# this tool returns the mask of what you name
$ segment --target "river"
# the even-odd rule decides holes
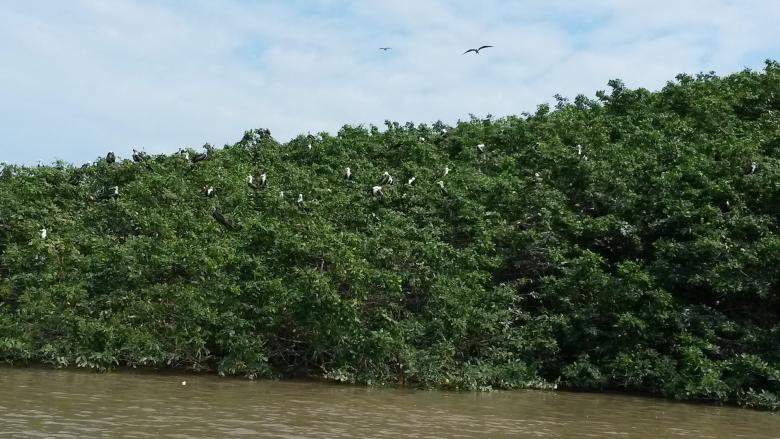
[[[469,393],[370,388],[295,381],[250,381],[242,379],[205,376],[117,372],[106,374],[55,370],[0,368],[0,437],[107,438],[205,438],[209,437],[336,438],[598,438],[780,438],[780,414],[725,407],[679,403],[643,397],[562,392],[528,391]]]

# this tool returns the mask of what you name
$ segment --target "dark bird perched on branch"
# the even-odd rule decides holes
[[[384,194],[382,186],[373,186],[371,190],[371,192],[374,197],[378,197],[383,198],[384,196]]]
[[[208,157],[207,151],[202,153],[198,154],[191,159],[193,160],[191,160],[193,164],[198,162],[206,160]]]
[[[114,199],[118,198],[119,194],[119,190],[118,186],[114,186],[109,190],[111,191],[106,191],[102,194],[97,197],[98,200]]]
[[[494,46],[488,45],[483,45],[476,49],[469,49],[462,54],[463,55],[464,55],[470,52],[474,52],[475,54],[479,54],[480,50],[493,47]]]
[[[227,229],[231,231],[236,230],[235,226],[228,221],[224,216],[216,207],[212,207],[211,212],[212,217],[221,225]]]
[[[389,172],[385,171],[379,183],[380,187],[382,185],[388,184],[391,180],[392,177],[390,176]]]
[[[134,162],[141,162],[147,158],[147,156],[144,152],[140,152],[134,149],[133,150],[132,158]]]
[[[108,164],[112,164],[115,163],[116,158],[114,153],[112,152],[114,151],[109,151],[105,159]]]

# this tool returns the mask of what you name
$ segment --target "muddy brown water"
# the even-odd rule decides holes
[[[212,376],[134,374],[125,372],[102,374],[55,370],[0,368],[0,437],[105,438],[158,438],[260,437],[279,438],[595,438],[780,438],[780,414],[729,407],[677,403],[651,398],[579,393],[529,391],[466,393],[370,388],[295,381],[252,381]]]

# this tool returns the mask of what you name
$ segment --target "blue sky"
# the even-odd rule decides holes
[[[132,148],[142,148],[151,153],[172,152],[181,147],[233,143],[249,128],[267,127],[280,142],[301,133],[338,130],[343,124],[381,124],[384,120],[452,123],[473,114],[503,116],[531,110],[557,93],[571,97],[581,93],[591,96],[612,78],[622,78],[629,86],[657,89],[680,72],[714,71],[724,74],[747,68],[761,69],[765,58],[780,59],[780,3],[776,0],[686,0],[440,1],[436,0],[354,1],[338,0],[252,1],[246,0],[200,1],[86,0],[17,2],[0,1],[0,161],[31,164],[61,159],[76,163],[90,161],[112,149],[121,157],[128,157]],[[478,56],[461,54],[465,49],[483,44],[495,45]],[[376,48],[389,45],[394,49],[384,54]]]

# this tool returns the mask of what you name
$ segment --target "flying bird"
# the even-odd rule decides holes
[[[380,47],[379,50],[381,50],[385,52],[388,52],[386,51],[393,49],[390,47]]]
[[[469,49],[462,54],[463,55],[464,55],[470,52],[474,52],[475,54],[479,54],[479,53],[482,49],[494,47],[490,45],[483,45],[478,48],[474,49]]]
[[[107,155],[106,154],[106,159],[105,159],[107,163],[111,164],[115,163],[116,158],[115,157],[115,153],[114,155],[113,151],[109,151]]]

